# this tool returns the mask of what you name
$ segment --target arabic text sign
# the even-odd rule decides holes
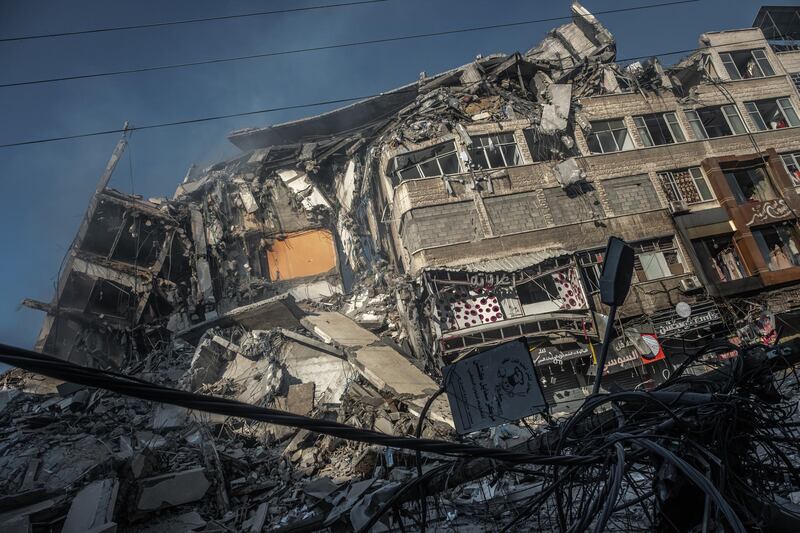
[[[445,367],[443,371],[445,386],[457,432],[463,434],[511,422],[544,411],[546,403],[527,345],[524,341],[512,341]]]
[[[655,331],[660,336],[666,336],[677,333],[684,333],[705,325],[717,322],[722,319],[718,309],[710,309],[700,314],[690,316],[686,318],[673,318],[667,321],[655,325]]]

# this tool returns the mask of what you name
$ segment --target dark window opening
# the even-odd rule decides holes
[[[784,166],[784,167],[791,178],[794,186],[800,186],[800,152],[793,153],[780,155]]]
[[[579,155],[570,130],[566,135],[544,134],[532,129],[527,129],[522,131],[525,137],[529,151],[534,162],[557,160],[562,160],[571,156]],[[566,145],[562,139],[568,139]]]
[[[772,272],[800,265],[800,242],[798,238],[797,229],[791,223],[784,223],[753,230],[752,232],[760,250],[763,258]]]
[[[746,278],[747,274],[733,240],[732,235],[711,237],[692,241],[693,246],[698,257],[699,262],[709,280],[723,283]]]
[[[766,169],[762,164],[756,166],[728,169],[723,169],[727,182],[733,193],[737,203],[742,204],[750,202],[765,202],[776,198],[774,190],[770,182],[768,173]]]
[[[724,106],[687,110],[686,114],[693,131],[698,139],[705,139],[746,133],[747,131],[735,105],[726,105]]]
[[[781,98],[773,100],[763,100],[751,102],[745,102],[745,106],[752,121],[759,131],[780,129],[790,127],[800,126],[800,120],[789,98]]]
[[[399,155],[394,159],[395,175],[398,182],[409,179],[435,177],[460,173],[461,167],[454,143],[450,141],[426,149]]]
[[[103,315],[128,320],[135,307],[135,300],[129,289],[108,280],[98,279],[95,283],[92,290],[86,311],[98,315]]]
[[[750,50],[720,53],[720,57],[731,79],[736,80],[756,78],[775,75],[763,49]]]
[[[668,113],[663,113],[639,116],[633,117],[635,123],[642,143],[646,147],[683,142],[686,140],[678,122],[676,114],[673,111]]]
[[[521,156],[513,134],[511,133],[503,133],[495,135],[476,136],[472,137],[472,144],[469,150],[470,158],[474,166],[478,169],[489,169],[520,165],[522,164]]]

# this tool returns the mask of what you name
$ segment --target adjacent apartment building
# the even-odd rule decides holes
[[[48,314],[37,347],[81,363],[109,365],[143,354],[174,337],[196,339],[205,329],[230,325],[224,318],[269,311],[269,326],[281,325],[280,313],[296,315],[333,307],[374,331],[435,378],[443,365],[512,339],[526,337],[550,402],[566,408],[585,397],[595,376],[594,354],[605,327],[615,327],[605,387],[651,387],[668,377],[673,367],[713,338],[738,343],[765,342],[800,333],[800,235],[798,231],[800,172],[800,25],[799,8],[761,8],[753,27],[702,34],[696,51],[669,68],[655,58],[622,66],[617,60],[614,37],[591,13],[574,1],[571,22],[552,30],[542,42],[526,52],[478,57],[471,63],[333,111],[288,123],[233,132],[229,138],[242,154],[206,169],[191,169],[171,200],[133,198],[99,186],[64,269],[54,302],[26,302]],[[597,294],[605,244],[611,235],[626,239],[636,251],[634,284],[615,324],[608,324]]]

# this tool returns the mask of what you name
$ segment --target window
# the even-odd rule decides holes
[[[720,53],[720,57],[726,69],[731,80],[737,80],[772,76],[775,74],[769,62],[763,49],[754,49],[754,50]]]
[[[764,100],[752,102],[745,102],[745,106],[754,124],[759,131],[780,129],[788,127],[800,126],[800,119],[795,111],[789,98],[780,98],[776,100]]]
[[[748,167],[740,167],[729,169],[723,169],[727,182],[733,193],[737,203],[742,204],[750,202],[762,202],[775,199],[776,195],[769,179],[769,175],[764,165],[757,165]]]
[[[516,288],[520,304],[525,315],[531,315],[556,311],[559,309],[558,300],[560,299],[558,289],[552,276],[543,276],[524,283],[518,284]]]
[[[674,112],[663,113],[632,117],[635,123],[643,145],[647,147],[685,141],[686,140]]]
[[[442,176],[462,172],[455,146],[453,142],[446,142],[426,149],[408,153],[397,156],[394,161],[396,175],[399,181],[418,178]]]
[[[720,107],[706,108],[686,111],[687,118],[697,139],[705,139],[738,134],[746,133],[747,131],[735,105],[725,105]]]
[[[699,263],[703,269],[708,279],[718,282],[728,282],[741,279],[747,276],[731,234],[724,236],[717,236],[691,241],[698,257]]]
[[[635,251],[634,269],[637,281],[641,282],[654,280],[684,274],[686,270],[673,237],[665,237],[660,239],[639,242],[631,245]],[[604,254],[603,250],[581,253],[578,258],[590,293],[595,293],[599,291],[599,280],[603,269]]]
[[[622,119],[616,119],[616,120],[600,121],[591,122],[591,132],[586,140],[591,153],[606,153],[632,149],[633,145],[628,134],[628,131]]]
[[[496,135],[476,136],[472,137],[472,145],[469,150],[470,157],[474,165],[480,169],[486,169],[499,168],[518,165],[522,164],[521,156],[513,134],[511,133],[502,133]]]
[[[785,168],[792,180],[793,185],[800,186],[800,152],[780,155]]]
[[[660,239],[632,244],[636,254],[634,262],[634,268],[638,281],[648,281],[682,274],[686,271],[672,236]]]
[[[689,205],[701,202],[712,200],[713,196],[701,169],[697,167],[683,169],[670,171],[659,173],[662,186],[670,202],[680,202]]]
[[[800,265],[800,243],[796,229],[792,223],[781,223],[773,226],[751,230],[764,259],[771,271],[781,270]]]

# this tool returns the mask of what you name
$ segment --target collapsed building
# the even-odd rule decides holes
[[[605,328],[616,328],[603,385],[608,389],[652,388],[665,380],[682,360],[713,338],[770,343],[780,329],[793,333],[800,324],[800,237],[797,226],[800,180],[799,47],[793,45],[800,20],[774,8],[762,8],[753,28],[702,34],[698,50],[669,68],[655,58],[623,66],[617,63],[614,37],[590,12],[574,1],[571,19],[527,52],[479,57],[469,64],[323,114],[277,125],[235,131],[228,137],[241,154],[203,169],[191,168],[171,199],[144,199],[106,187],[127,141],[119,141],[60,271],[56,294],[50,303],[26,300],[25,304],[47,313],[35,349],[84,365],[120,369],[152,365],[163,353],[183,355],[183,370],[172,380],[189,390],[211,390],[257,404],[279,406],[304,414],[355,403],[394,405],[366,423],[387,432],[410,432],[411,420],[439,385],[442,367],[508,340],[526,337],[552,411],[569,411],[587,396],[596,374],[595,353]],[[623,237],[636,250],[634,286],[615,323],[608,324],[598,287],[608,237]],[[453,425],[446,403],[439,400],[430,416],[444,433]],[[176,427],[186,418],[168,409],[157,413],[155,429]],[[287,431],[247,426],[248,437],[286,440]],[[289,455],[308,468],[316,457],[303,453],[295,434]],[[228,379],[239,383],[232,391],[222,386]]]

